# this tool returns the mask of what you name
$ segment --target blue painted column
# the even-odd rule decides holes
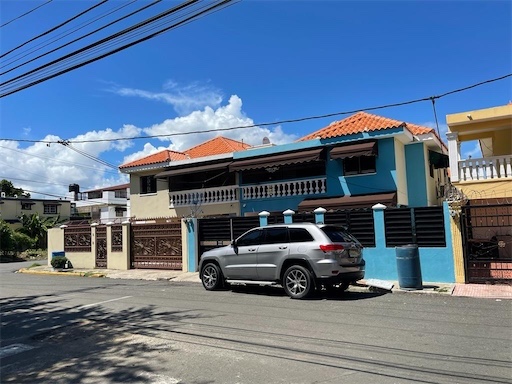
[[[384,205],[379,203],[372,206],[374,214],[373,213],[374,218],[374,222],[375,240],[376,241],[375,248],[380,249],[385,249],[386,247],[385,229],[384,218],[384,211],[387,207]]]
[[[271,214],[267,211],[263,211],[258,214],[260,223],[260,226],[267,226],[268,224],[268,216]]]
[[[293,221],[293,216],[295,213],[293,210],[289,209],[283,212],[284,218],[284,223],[287,224],[291,224]]]
[[[186,238],[187,250],[187,272],[193,272],[197,271],[198,263],[198,254],[197,241],[198,243],[197,234],[197,218],[188,218],[184,220],[186,226],[187,234]]]
[[[325,217],[326,209],[322,207],[318,207],[313,211],[315,214],[315,223],[318,224],[324,224],[325,222]]]

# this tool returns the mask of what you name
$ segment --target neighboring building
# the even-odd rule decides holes
[[[508,105],[447,115],[448,133],[447,133],[452,184],[469,198],[481,198],[512,197],[512,103]],[[461,159],[460,144],[469,141],[478,141],[482,154],[482,158],[475,158]]]
[[[233,153],[251,148],[247,144],[223,137],[217,137],[183,152],[165,150],[157,153],[120,166],[121,171],[130,175],[131,197],[131,215],[136,218],[173,217],[205,216],[223,214],[238,215],[240,210],[237,194],[237,185],[234,174],[228,172],[228,165],[232,162]]]
[[[447,162],[446,149],[433,129],[361,112],[346,119],[336,122],[293,143],[275,146],[264,140],[261,146],[253,147],[220,136],[183,152],[164,151],[121,166],[121,172],[129,173],[132,193],[132,215],[137,218],[160,217],[197,217],[217,215],[245,216],[264,211],[282,212],[287,209],[309,212],[319,206],[329,209],[370,207],[378,202],[391,206],[406,206],[415,207],[440,205],[447,182]]]
[[[125,184],[107,187],[86,191],[81,194],[78,190],[78,185],[74,184],[70,185],[70,192],[75,192],[75,197],[73,213],[73,217],[83,217],[98,222],[105,223],[110,222],[119,223],[130,218],[130,183]]]
[[[512,104],[507,105],[446,115],[449,133],[447,132],[452,186],[449,199],[452,222],[452,235],[454,242],[455,273],[457,282],[479,283],[512,282]],[[461,158],[461,142],[477,142],[481,152],[481,157],[475,158],[470,156],[466,159]]]
[[[67,200],[59,200],[39,199],[20,197],[2,197],[0,199],[0,218],[15,227],[21,226],[20,218],[22,214],[31,215],[37,213],[42,218],[58,218],[61,220],[66,220],[70,218],[71,212],[71,201]]]

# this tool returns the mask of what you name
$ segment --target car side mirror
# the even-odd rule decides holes
[[[231,242],[231,246],[232,246],[235,253],[238,254],[238,247],[236,241],[237,240],[232,240]]]

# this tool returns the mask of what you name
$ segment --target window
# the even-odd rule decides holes
[[[236,245],[239,246],[246,246],[257,245],[261,244],[261,242],[263,238],[263,231],[258,229],[259,230],[254,230],[244,235],[240,238],[237,240]]]
[[[289,230],[290,242],[294,243],[301,242],[305,242],[314,241],[314,239],[311,235],[306,229],[300,228],[289,228]]]
[[[31,210],[32,204],[30,203],[22,203],[21,206],[22,206],[21,209],[24,210]]]
[[[156,187],[156,178],[153,176],[143,176],[140,178],[141,186],[141,194],[146,194],[155,193],[157,192]]]
[[[343,158],[344,175],[353,175],[371,173],[376,173],[376,156],[356,156],[354,157],[348,157],[344,159]]]
[[[122,208],[115,208],[115,213],[116,217],[124,217],[126,212],[126,209]]]
[[[127,198],[127,190],[116,190],[115,193],[115,198]]]
[[[265,230],[266,234],[264,242],[266,244],[272,244],[287,243],[289,242],[288,237],[288,232],[286,227],[280,227],[282,228],[277,227],[279,228],[270,228]]]
[[[44,205],[44,214],[57,214],[57,205]]]
[[[322,231],[328,236],[331,241],[336,242],[358,242],[353,236],[340,227],[328,226],[322,227]]]

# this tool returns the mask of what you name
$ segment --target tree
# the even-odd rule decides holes
[[[12,183],[6,179],[2,179],[0,182],[0,191],[5,192],[7,198],[8,197],[13,197],[16,195],[20,197],[24,197],[28,198],[30,197],[30,193],[24,191],[23,189],[14,187]]]
[[[22,214],[20,218],[23,226],[16,231],[26,235],[35,241],[36,246],[39,248],[45,249],[47,244],[47,230],[55,226],[59,221],[59,217],[48,217],[42,218],[36,213],[30,215]]]

